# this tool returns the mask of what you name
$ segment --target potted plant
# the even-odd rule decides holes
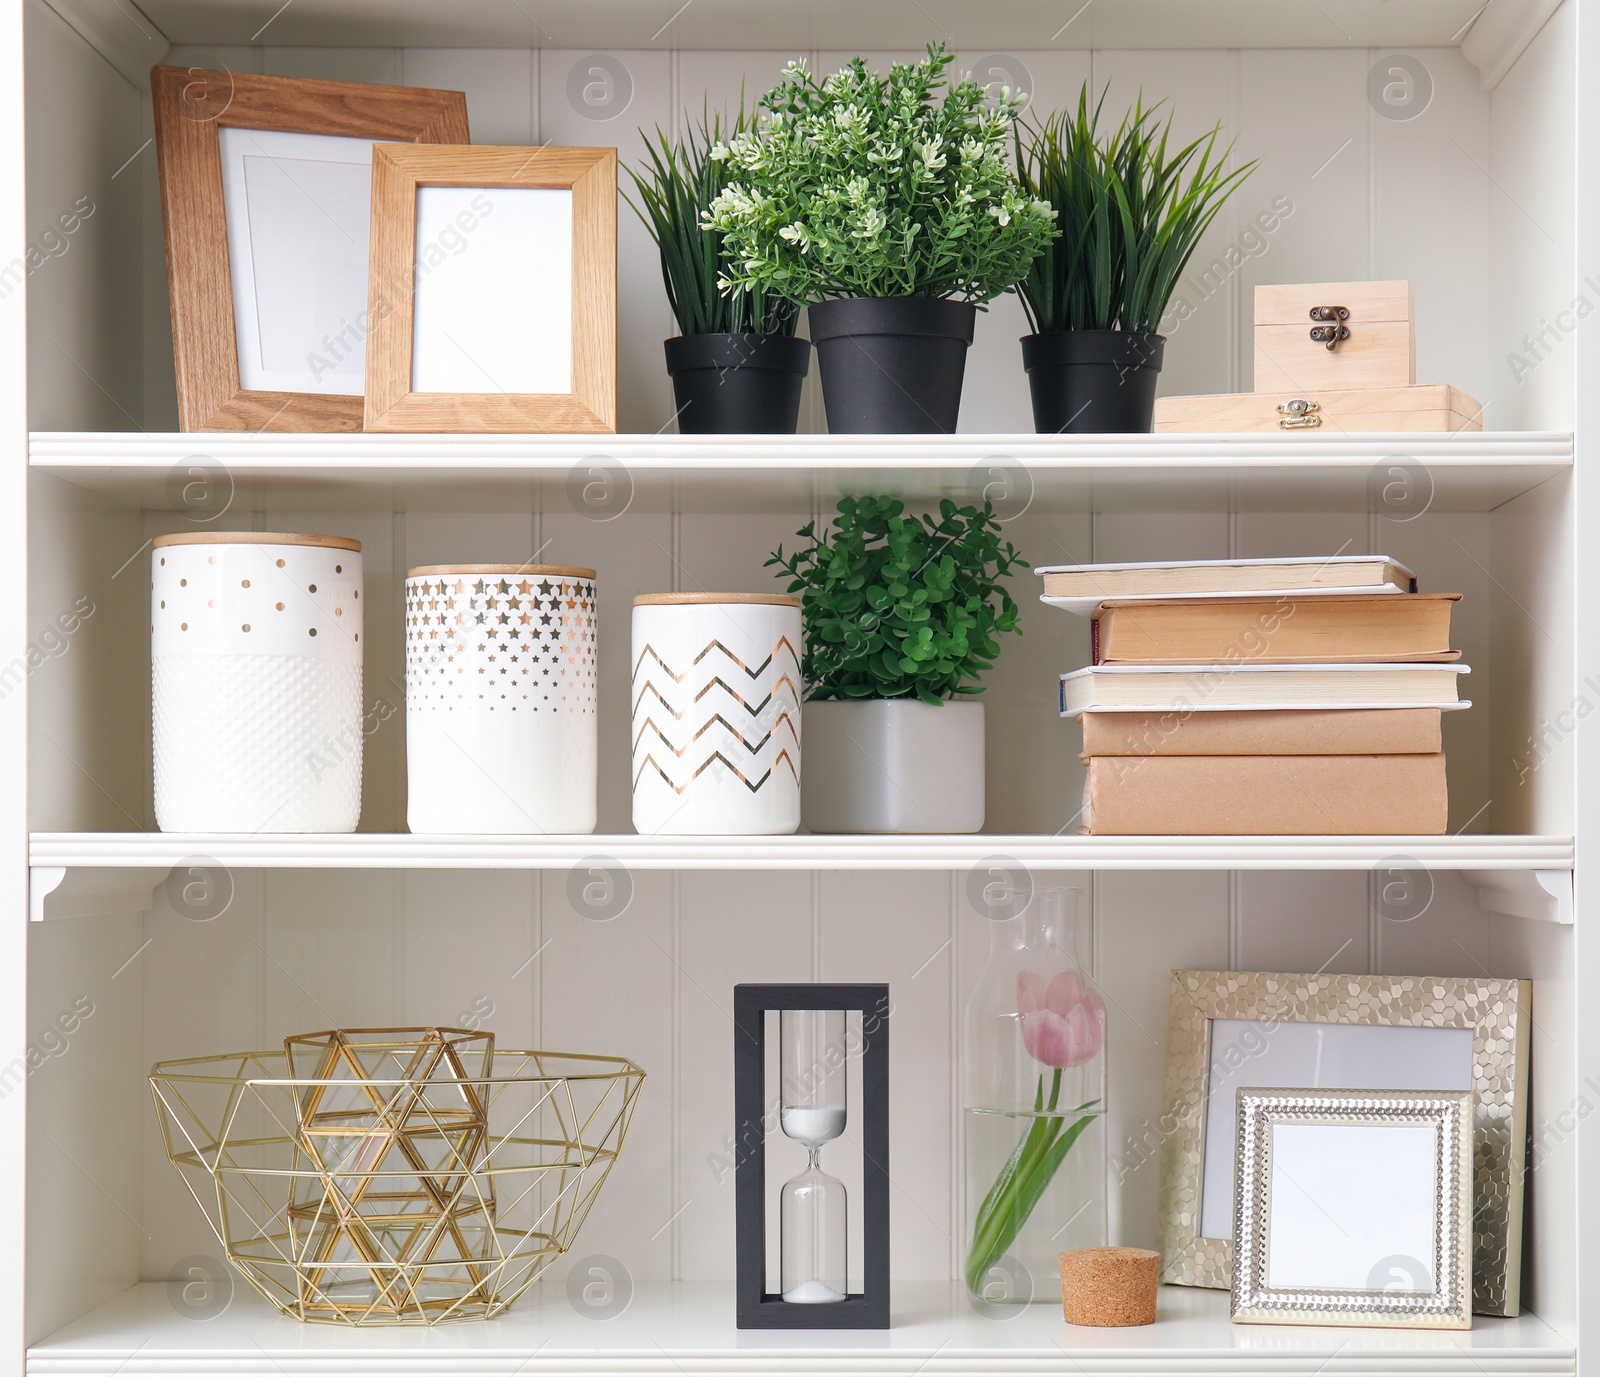
[[[807,694],[803,709],[802,823],[813,832],[887,833],[978,832],[984,819],[984,712],[977,680],[996,660],[999,635],[1017,631],[1018,609],[1004,583],[1016,567],[1028,567],[1010,542],[1002,542],[991,505],[959,507],[945,498],[934,515],[906,515],[903,502],[887,495],[843,498],[829,530],[819,535],[814,521],[797,532],[808,544],[786,556],[781,546],[767,562],[790,575],[789,593],[800,593],[805,644],[801,667]]]
[[[1036,128],[1015,131],[1018,171],[1028,195],[1054,206],[1060,233],[1035,259],[1018,287],[1033,333],[1021,341],[1038,433],[1149,432],[1165,340],[1157,331],[1166,306],[1198,242],[1226,200],[1257,164],[1225,170],[1232,144],[1218,152],[1221,125],[1169,155],[1171,116],[1161,125],[1140,100],[1111,136],[1102,138],[1099,126],[1105,91],[1091,112],[1085,83],[1075,116],[1059,111]]]
[[[798,307],[763,283],[724,290],[729,260],[723,233],[702,224],[707,211],[726,184],[726,162],[710,155],[724,141],[749,131],[752,122],[742,105],[726,130],[720,115],[703,117],[676,146],[659,127],[648,145],[648,164],[627,168],[640,200],[628,199],[658,245],[667,295],[682,334],[665,341],[667,366],[674,385],[678,428],[681,433],[795,433],[797,426],[802,384],[809,367],[810,343],[795,336]]]
[[[755,290],[759,285],[810,308],[810,331],[817,350],[830,431],[944,433],[955,430],[967,347],[972,340],[976,309],[1014,286],[1054,232],[1051,207],[1023,192],[1005,153],[1022,94],[1005,91],[993,109],[985,109],[985,90],[969,76],[948,86],[945,73],[953,59],[942,44],[929,46],[925,61],[893,65],[887,77],[871,72],[861,57],[819,83],[801,60],[788,65],[779,84],[762,99],[766,119],[713,152],[729,168],[729,180],[705,221],[725,234],[734,266],[725,274],[731,289]]]

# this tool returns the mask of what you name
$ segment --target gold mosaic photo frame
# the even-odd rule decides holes
[[[1238,1020],[1257,1023],[1265,1036],[1282,1024],[1323,1024],[1426,1029],[1466,1029],[1472,1032],[1474,1198],[1472,1252],[1473,1313],[1513,1316],[1519,1313],[1531,986],[1526,980],[1177,970],[1171,983],[1158,1228],[1162,1282],[1220,1289],[1232,1286],[1234,1241],[1201,1234],[1213,1021]],[[1243,1065],[1231,1076],[1236,1089],[1262,1082]],[[1343,1085],[1343,1089],[1384,1088]]]

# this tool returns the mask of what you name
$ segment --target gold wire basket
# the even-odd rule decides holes
[[[149,1077],[169,1159],[200,1206],[231,1264],[279,1311],[305,1321],[360,1325],[422,1325],[489,1317],[512,1305],[569,1248],[622,1146],[645,1073],[624,1058],[494,1048],[493,1034],[446,1028],[333,1030],[287,1038],[282,1052],[252,1052],[158,1063]]]

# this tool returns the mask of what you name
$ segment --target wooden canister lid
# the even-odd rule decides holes
[[[551,576],[590,579],[596,579],[596,570],[581,567],[532,564],[513,565],[509,564],[446,564],[414,567],[407,571],[407,578],[442,576],[477,575],[506,576]]]
[[[1159,1262],[1159,1256],[1155,1251],[1126,1247],[1096,1247],[1064,1252],[1059,1255],[1064,1317],[1069,1324],[1117,1328],[1155,1323]]]
[[[168,533],[155,537],[151,544],[156,548],[180,545],[274,545],[319,547],[361,552],[361,541],[351,538],[319,534],[218,531]]]
[[[662,593],[638,595],[634,599],[634,606],[712,605],[734,604],[759,604],[796,607],[801,606],[801,599],[794,595],[732,592],[698,592],[694,593]]]

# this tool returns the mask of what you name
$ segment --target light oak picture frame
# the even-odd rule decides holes
[[[1227,1290],[1233,1281],[1234,1240],[1204,1233],[1209,1138],[1213,1132],[1233,1152],[1234,1103],[1211,1104],[1213,1080],[1223,1092],[1264,1082],[1307,1090],[1316,1086],[1287,1080],[1272,1054],[1285,1028],[1416,1030],[1424,1044],[1455,1031],[1470,1037],[1465,1085],[1474,1095],[1475,1204],[1472,1225],[1472,1309],[1477,1314],[1516,1316],[1519,1312],[1532,984],[1520,979],[1175,970],[1171,978],[1164,1114],[1159,1122],[1160,1174],[1158,1229],[1162,1282]],[[1361,1084],[1345,1079],[1341,1089],[1448,1089],[1419,1083],[1419,1072],[1392,1045],[1381,1049],[1385,1080]],[[1215,1024],[1230,1035],[1213,1047]]]
[[[422,433],[614,433],[616,429],[616,152],[615,148],[532,147],[447,148],[412,145],[374,148],[365,428],[370,431]],[[491,206],[496,192],[561,192],[546,208],[570,205],[570,240],[551,248],[570,255],[570,315],[564,300],[548,321],[571,337],[546,340],[557,360],[556,374],[565,360],[567,389],[520,391],[496,381],[520,367],[509,362],[505,373],[493,351],[506,343],[485,337],[448,340],[451,347],[467,356],[486,386],[479,390],[415,390],[413,365],[435,342],[417,333],[417,319],[438,244],[418,245],[418,224],[429,188],[473,189]],[[522,271],[544,251],[538,242],[508,243],[501,237],[502,251],[516,254],[507,271]],[[502,319],[496,329],[512,336],[517,323]],[[469,208],[458,216],[460,224],[476,223]],[[528,318],[522,328],[537,332],[542,321]],[[526,207],[529,198],[501,200]]]
[[[362,397],[242,387],[223,172],[222,130],[233,129],[378,141],[465,144],[469,139],[465,95],[459,92],[156,66],[151,77],[180,421],[183,431],[360,431],[363,411]]]

